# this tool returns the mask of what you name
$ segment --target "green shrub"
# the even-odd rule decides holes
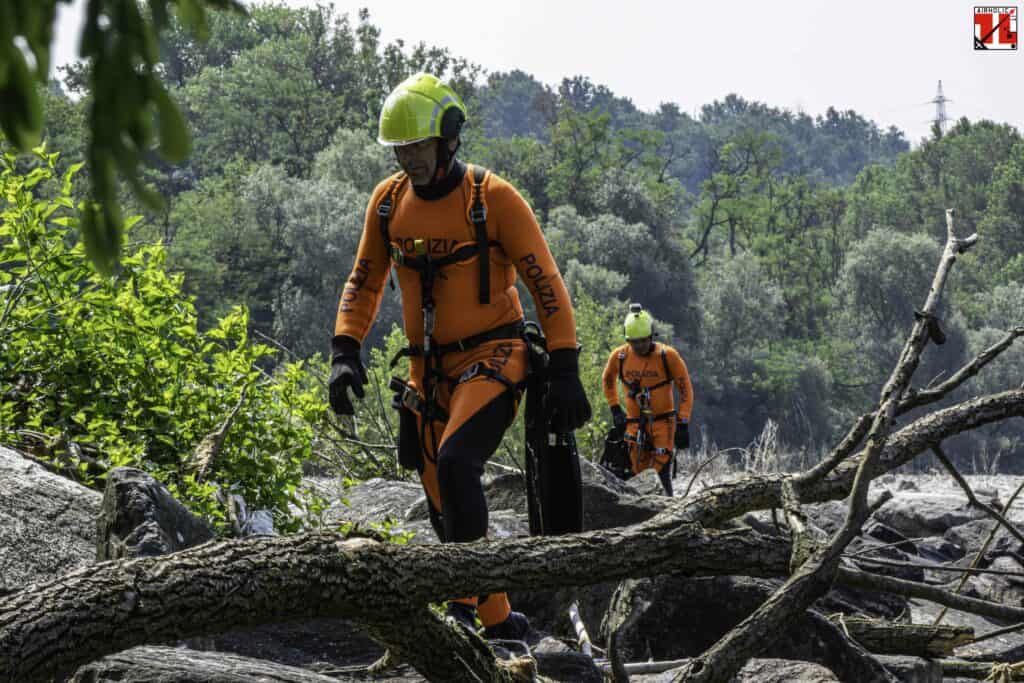
[[[251,507],[272,509],[281,528],[294,527],[288,503],[300,503],[301,464],[311,455],[315,427],[326,411],[323,388],[313,382],[303,362],[280,364],[272,374],[262,368],[273,366],[272,348],[248,339],[248,310],[237,306],[206,331],[199,331],[193,301],[182,292],[182,277],[165,270],[165,252],[160,245],[145,246],[125,257],[118,274],[100,276],[88,262],[78,231],[78,218],[71,197],[73,176],[81,165],[73,165],[61,180],[53,177],[58,155],[35,150],[43,164],[22,176],[15,170],[15,156],[5,154],[0,165],[0,191],[4,197],[0,217],[0,441],[26,446],[65,469],[74,468],[84,483],[99,487],[110,467],[141,467],[162,481],[187,505],[216,523],[222,516],[215,492],[241,493]],[[220,426],[236,407],[234,420],[204,479],[198,482],[191,455],[204,438]],[[59,185],[46,200],[38,190],[51,182]]]

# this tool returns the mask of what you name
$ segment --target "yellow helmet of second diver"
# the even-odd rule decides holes
[[[624,324],[625,337],[627,341],[643,339],[648,338],[653,336],[653,318],[647,311],[643,310],[642,305],[633,303],[635,304],[630,304],[629,311],[625,319]]]

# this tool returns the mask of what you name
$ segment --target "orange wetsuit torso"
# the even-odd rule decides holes
[[[602,376],[604,393],[609,406],[620,405],[617,387],[620,377],[626,384],[625,410],[628,420],[626,437],[632,442],[631,457],[634,473],[652,466],[659,470],[669,460],[672,450],[676,419],[689,420],[693,404],[693,392],[685,362],[674,348],[657,342],[645,357],[633,352],[628,343],[612,350]],[[635,446],[640,425],[641,407],[637,399],[646,389],[649,394],[647,452],[641,453]],[[673,384],[679,393],[680,399],[678,408],[674,408]]]

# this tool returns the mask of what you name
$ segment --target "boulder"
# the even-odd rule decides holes
[[[985,543],[992,530],[998,523],[990,518],[975,520],[948,530],[943,536],[945,540],[963,549],[968,557],[972,559]],[[985,568],[996,558],[1003,555],[1019,556],[1024,555],[1024,545],[1003,528],[999,528],[978,566]]]
[[[876,522],[867,526],[863,533],[867,536],[876,540],[881,544],[887,544],[903,552],[917,555],[916,546],[899,532],[884,524]]]
[[[604,683],[604,676],[592,658],[570,648],[560,641],[550,637],[544,637],[536,647],[532,648],[532,655],[536,660],[539,673],[549,679],[556,681],[562,681],[576,683]]]
[[[629,485],[586,459],[581,459],[581,472],[583,491],[584,530],[593,530],[624,526],[646,521],[662,510],[669,500],[663,496],[645,496],[637,494]],[[484,488],[489,510],[510,510],[526,516],[527,508],[524,477],[519,473],[506,473],[485,481]],[[426,500],[421,496],[408,510],[405,516],[406,520],[427,520]]]
[[[661,661],[682,659],[700,654],[754,611],[781,585],[781,581],[743,577],[688,577],[682,573],[623,581],[614,596],[601,628],[604,643],[617,631],[617,645],[624,661]],[[840,611],[850,614],[850,594],[839,596],[832,593],[816,604],[817,614],[803,616],[795,620],[781,637],[763,653],[767,657],[816,662],[835,672],[841,680],[857,680],[856,662],[851,661],[842,645],[844,637],[837,627],[820,616]],[[865,610],[856,610],[857,614],[866,614]]]
[[[929,537],[915,542],[919,557],[923,560],[932,563],[940,563],[955,562],[963,558],[966,554],[963,547],[941,537]]]
[[[984,513],[968,505],[966,498],[962,494],[904,491],[898,494],[879,509],[874,516],[876,520],[911,538],[941,535],[950,529],[985,517]]]
[[[99,512],[102,498],[101,494],[53,473],[16,451],[0,446],[0,595],[18,590],[31,583],[52,578],[93,562],[96,555],[96,517]]]
[[[1017,662],[1024,660],[1024,631],[1013,631],[956,648],[956,657],[975,661]],[[968,613],[948,609],[941,623],[945,625],[971,627],[977,635],[988,633],[1007,623]],[[912,623],[927,624],[934,623],[943,606],[928,601],[914,599],[909,601]],[[951,590],[955,588],[956,582],[945,586]]]
[[[938,661],[916,657],[897,655],[876,655],[876,657],[890,673],[896,676],[901,683],[943,683],[944,679],[941,665]]]
[[[912,556],[900,550],[895,546],[867,542],[858,539],[848,547],[848,552],[863,553],[849,560],[858,568],[877,574],[911,581],[922,582],[925,578],[925,571],[923,567],[911,566],[899,566],[876,563],[869,561],[873,559],[891,560],[897,562],[910,563],[917,558],[916,554]],[[907,541],[899,545],[909,545],[912,549],[914,545]],[[870,552],[864,552],[870,547]]]
[[[1005,555],[994,558],[987,568],[1007,572],[1013,572],[1017,575],[1004,575],[980,574],[969,577],[962,594],[1017,607],[1024,607],[1024,567],[1019,559],[1015,557]]]
[[[212,539],[214,535],[208,526],[173,497],[165,486],[150,475],[136,468],[116,468],[108,473],[101,509],[96,523],[97,531],[96,557],[97,561],[166,554],[201,544]]]
[[[625,485],[637,495],[650,496],[665,496],[665,491],[658,474],[653,468],[649,468],[642,471],[628,480]]]
[[[401,520],[405,518],[407,510],[418,500],[423,497],[423,489],[420,483],[373,478],[345,489],[338,481],[322,480],[313,486],[332,502],[324,514],[325,528],[335,528],[344,522],[354,522],[362,524],[379,523],[388,519]],[[425,508],[422,519],[426,519]]]
[[[834,500],[802,506],[808,520],[831,536],[843,525],[848,509],[846,501]]]

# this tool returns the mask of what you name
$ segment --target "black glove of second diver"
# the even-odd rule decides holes
[[[550,352],[549,371],[550,375],[548,400],[552,410],[551,421],[551,430],[556,433],[562,433],[572,431],[581,427],[591,418],[591,407],[579,377],[578,366],[578,351],[574,349],[560,349]]]
[[[351,337],[339,335],[333,338],[331,343],[332,357],[332,364],[329,382],[329,402],[335,413],[339,415],[354,415],[354,408],[347,392],[350,387],[354,395],[360,399],[364,397],[364,386],[366,382],[366,373],[360,359],[360,343]]]
[[[625,412],[620,405],[614,405],[610,407],[610,409],[612,415],[613,425],[616,430],[623,430],[627,423],[627,417]]]

